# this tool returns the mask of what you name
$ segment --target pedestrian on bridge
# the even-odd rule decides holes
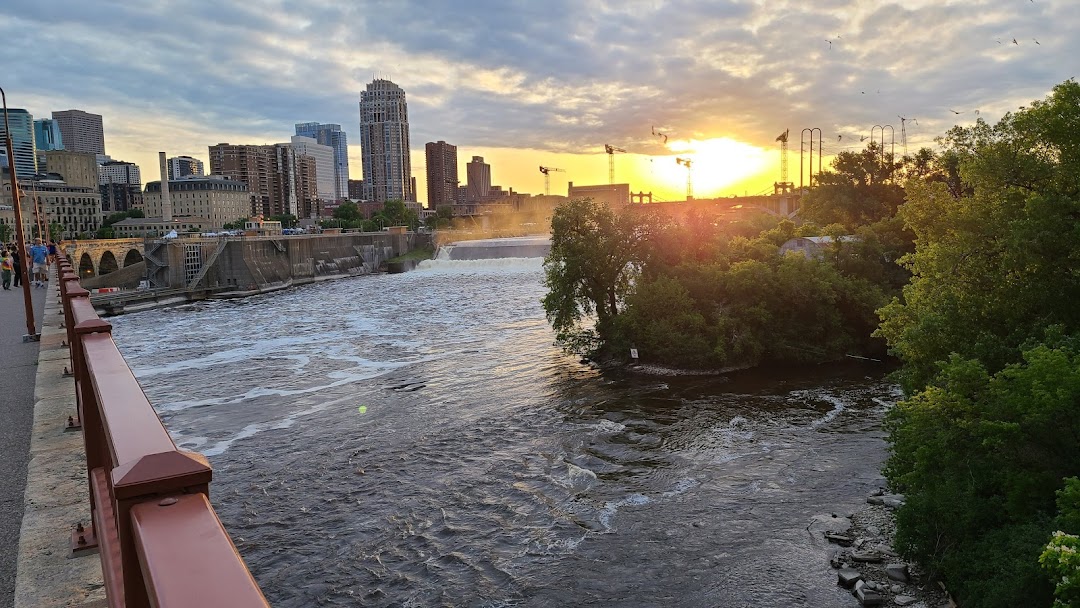
[[[4,290],[10,290],[13,270],[13,262],[11,257],[7,250],[0,250],[0,281]]]
[[[46,267],[48,255],[48,250],[46,246],[42,244],[42,240],[40,237],[35,239],[34,245],[30,249],[30,255],[33,266],[32,267],[33,277],[35,287],[44,288],[47,277],[47,269]]]

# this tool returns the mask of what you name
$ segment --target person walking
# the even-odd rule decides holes
[[[33,245],[30,249],[30,254],[32,265],[32,271],[35,287],[44,288],[47,277],[47,269],[46,267],[48,255],[48,250],[46,246],[42,244],[42,238],[36,238]]]
[[[12,257],[13,269],[13,287],[21,287],[22,277],[25,270],[25,265],[23,263],[17,247],[13,243],[9,248]]]
[[[0,281],[4,290],[10,290],[13,268],[12,259],[6,249],[0,251]]]

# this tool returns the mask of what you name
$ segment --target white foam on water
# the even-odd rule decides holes
[[[567,472],[570,483],[575,490],[582,491],[590,489],[597,481],[597,476],[595,472],[589,469],[567,462]]]
[[[326,401],[288,415],[283,418],[263,423],[254,423],[246,426],[234,435],[226,439],[215,442],[212,446],[202,451],[203,455],[207,457],[217,456],[227,451],[235,442],[252,437],[261,432],[272,430],[280,430],[289,428],[299,419],[322,411],[333,405],[355,399],[355,395],[348,395],[337,399]]]
[[[678,481],[672,489],[661,494],[662,497],[666,498],[670,498],[684,494],[690,490],[701,485],[701,482],[692,478],[685,478]]]
[[[475,273],[474,274],[496,271],[509,272],[527,272],[541,270],[544,258],[530,258],[514,257],[472,260],[456,260],[438,259],[421,261],[413,272],[418,272],[430,275],[445,275]]]
[[[819,394],[817,397],[830,403],[833,404],[833,408],[823,416],[813,421],[810,425],[814,428],[818,428],[833,421],[837,416],[847,409],[847,402],[835,396],[827,394]]]
[[[653,502],[653,499],[639,493],[633,493],[617,501],[608,502],[599,514],[599,523],[608,531],[614,531],[612,521],[617,514],[620,508],[627,506],[641,506]]]
[[[596,426],[596,433],[613,434],[625,431],[626,425],[605,419],[601,419]]]

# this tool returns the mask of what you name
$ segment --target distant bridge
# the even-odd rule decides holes
[[[120,269],[144,261],[144,240],[140,238],[134,239],[104,239],[86,240],[67,242],[64,247],[65,252],[74,265],[80,279],[92,277],[110,273]]]

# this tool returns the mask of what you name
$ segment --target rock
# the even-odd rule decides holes
[[[908,568],[907,564],[901,563],[890,563],[885,566],[885,572],[890,579],[901,582],[907,582],[909,578]]]
[[[871,525],[866,525],[866,531],[871,535],[877,537],[881,536],[881,530],[877,526]]]
[[[851,554],[851,559],[856,562],[873,563],[878,563],[882,561],[882,557],[878,553],[867,551],[866,552],[860,551],[853,551]]]
[[[871,492],[870,496],[881,496],[885,494],[885,493],[884,489],[880,488],[877,489]]]
[[[907,606],[912,604],[918,601],[917,598],[909,596],[903,595],[898,595],[893,598],[894,603],[899,606]]]
[[[843,587],[850,589],[856,585],[857,583],[861,581],[861,575],[857,570],[850,568],[845,568],[838,571],[838,584]]]
[[[900,585],[895,584],[890,587],[890,591],[894,594],[900,594],[904,590],[902,586]]]
[[[898,508],[903,505],[905,501],[903,496],[890,496],[882,498],[882,504],[887,507],[894,509]]]
[[[882,596],[876,591],[864,587],[857,590],[855,594],[856,599],[864,606],[877,606],[882,605],[883,601]]]
[[[834,568],[839,569],[844,566],[840,550],[833,550],[831,554],[829,559],[830,565]]]
[[[838,544],[845,547],[850,546],[853,542],[851,538],[848,536],[831,532],[825,532],[824,534],[825,538],[831,542]]]
[[[872,495],[866,499],[866,503],[873,505],[883,505],[883,498],[879,495]]]

